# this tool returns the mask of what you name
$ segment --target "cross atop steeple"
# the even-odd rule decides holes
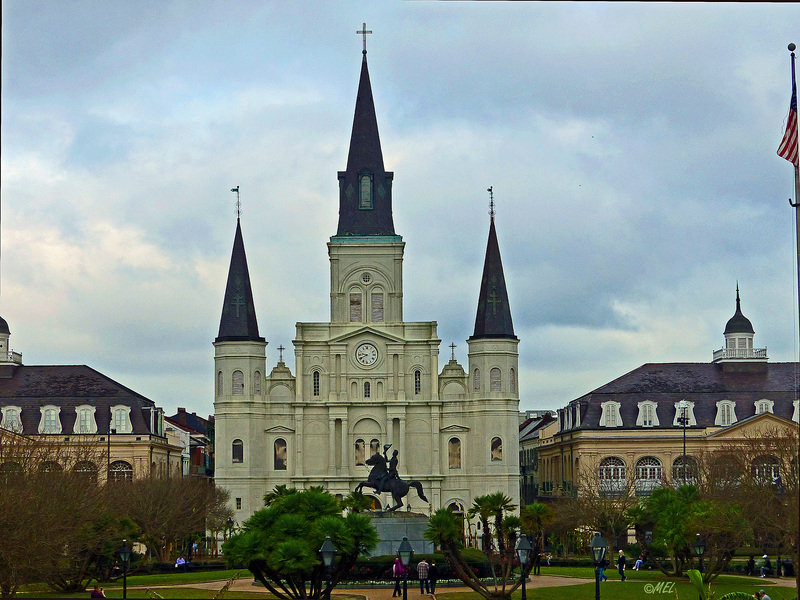
[[[235,192],[237,196],[236,206],[237,214],[237,220],[240,218],[241,210],[240,194],[239,190],[239,186],[237,185],[236,187],[231,189],[231,192]]]
[[[366,23],[362,23],[362,30],[356,32],[357,34],[362,35],[363,35],[363,49],[362,53],[366,55],[367,51],[366,46],[366,34],[370,34],[374,33],[370,30],[366,30]]]
[[[451,348],[451,360],[455,360],[454,352],[456,347],[456,346],[453,341],[449,347]]]
[[[283,351],[286,349],[281,345],[277,348],[279,351],[279,362],[282,363],[283,363]]]
[[[491,186],[486,190],[489,192],[490,196],[490,212],[489,210],[490,218],[493,220],[495,213],[494,209],[493,194],[493,186]]]

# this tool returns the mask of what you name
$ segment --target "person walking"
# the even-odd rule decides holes
[[[536,576],[540,575],[542,555],[541,553],[537,553],[534,558],[533,571],[533,575]]]
[[[430,594],[429,577],[429,565],[423,558],[418,564],[417,568],[421,594]]]
[[[392,569],[392,575],[394,579],[395,584],[392,596],[393,598],[402,596],[401,583],[403,576],[404,569],[401,562],[399,558],[395,558],[394,566],[393,564]]]
[[[626,558],[623,551],[619,549],[619,555],[617,560],[618,570],[621,577],[621,581],[626,581],[625,571],[626,563]]]
[[[437,583],[439,576],[439,570],[436,564],[432,559],[429,569],[429,573],[430,593],[435,594],[436,583]]]
[[[608,576],[604,572],[606,568],[607,568],[609,564],[607,559],[603,558],[603,560],[599,563],[598,567],[599,571],[599,580],[600,582],[608,580]]]

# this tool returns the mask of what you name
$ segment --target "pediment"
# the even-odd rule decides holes
[[[708,438],[722,439],[731,438],[739,438],[754,437],[768,430],[772,430],[777,428],[790,430],[798,428],[798,424],[770,413],[762,413],[739,421],[732,425],[710,434]]]
[[[407,341],[402,338],[377,329],[370,326],[364,326],[343,334],[333,337],[329,341],[329,343],[345,343],[353,338],[366,335],[370,335],[388,342],[400,343],[404,343]]]
[[[471,430],[467,427],[459,425],[451,425],[446,427],[440,428],[440,433],[465,433]]]
[[[291,434],[295,433],[295,430],[284,426],[278,425],[265,429],[265,433],[278,434]]]

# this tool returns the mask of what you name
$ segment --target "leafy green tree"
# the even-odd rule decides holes
[[[352,492],[340,501],[341,508],[349,512],[356,513],[360,513],[372,509],[374,504],[374,499],[359,492]]]
[[[354,565],[359,555],[372,549],[378,544],[377,533],[367,516],[353,512],[343,517],[341,507],[335,498],[326,492],[315,489],[288,493],[281,493],[271,498],[269,506],[253,514],[244,524],[241,531],[224,543],[223,549],[229,563],[245,565],[270,592],[280,599],[306,598],[317,599],[328,593]],[[337,550],[337,560],[329,588],[325,586],[325,572],[318,553],[327,535]]]
[[[544,545],[544,534],[545,528],[555,520],[556,515],[552,508],[548,505],[536,502],[525,506],[521,509],[520,514],[521,529],[523,533],[531,537],[533,549],[533,556],[535,557],[542,553]]]

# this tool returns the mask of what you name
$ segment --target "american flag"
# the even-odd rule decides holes
[[[797,101],[797,92],[796,83],[793,82],[789,113],[787,120],[785,132],[777,153],[781,157],[791,162],[796,166],[800,166],[798,159],[798,124]]]

